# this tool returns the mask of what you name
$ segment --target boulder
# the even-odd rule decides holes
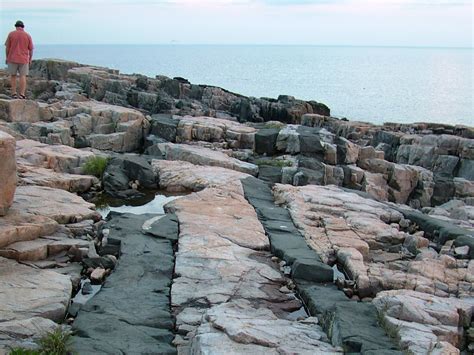
[[[268,156],[272,156],[276,154],[276,146],[277,140],[280,130],[281,129],[275,128],[271,128],[267,129],[262,129],[258,131],[255,135],[255,153]]]
[[[15,152],[15,139],[7,133],[0,131],[0,154],[1,158],[0,163],[0,216],[4,216],[7,212],[12,203],[16,188],[17,178]]]
[[[374,173],[364,172],[364,178],[362,181],[362,189],[374,198],[379,201],[388,201],[389,194],[388,193],[388,185],[385,178],[383,174],[378,173]]]
[[[150,133],[169,142],[176,142],[177,131],[179,120],[176,116],[160,114],[161,115],[152,115],[150,120],[151,126]]]
[[[433,195],[431,200],[431,204],[435,206],[445,203],[452,199],[455,194],[455,186],[454,182],[452,178],[441,175],[434,175],[434,184]]]
[[[355,165],[345,165],[344,167],[343,165],[344,176],[344,180],[343,185],[352,189],[356,190],[360,190],[362,189],[362,185],[361,185],[365,175],[364,170]]]
[[[361,160],[377,158],[378,159],[384,159],[384,152],[375,150],[375,148],[371,146],[367,146],[363,147],[360,147],[359,154],[358,158]]]
[[[277,138],[276,147],[278,151],[290,154],[296,154],[300,153],[300,147],[299,134],[297,131],[298,126],[294,125],[287,125],[280,130]]]
[[[470,181],[474,181],[474,158],[470,158],[472,159],[461,159],[459,169],[457,173],[457,177],[463,178]]]
[[[135,194],[131,189],[130,182],[133,181],[138,181],[138,186],[149,189],[157,189],[157,184],[156,179],[151,166],[145,158],[133,155],[125,155],[118,157],[112,158],[107,165],[103,177],[104,190],[111,196],[122,197]]]
[[[311,128],[303,126],[300,126],[296,129],[299,135],[299,139],[300,153],[304,155],[315,157],[324,157],[325,152],[324,143],[324,138],[319,134],[321,129],[317,128]]]
[[[360,147],[358,145],[351,142],[347,139],[342,137],[337,137],[336,139],[338,163],[343,164],[354,164],[358,161]]]
[[[453,180],[455,191],[455,196],[458,197],[463,198],[467,198],[474,197],[474,181],[470,181],[463,178],[454,178]]]
[[[42,239],[38,239],[31,241],[26,241],[18,242],[8,245],[8,247],[2,248],[0,250],[0,256],[5,258],[14,259],[18,261],[32,261],[43,260],[48,257],[48,245],[52,243],[52,240]]]
[[[270,184],[279,183],[281,183],[282,179],[282,168],[275,166],[260,165],[259,167],[259,171],[258,178]]]
[[[453,177],[456,168],[460,160],[458,157],[450,155],[438,155],[433,167],[433,171],[435,175],[445,178],[449,177]]]
[[[9,122],[27,122],[31,123],[40,121],[40,110],[37,101],[16,99],[11,100],[7,99],[0,99],[0,119]]]

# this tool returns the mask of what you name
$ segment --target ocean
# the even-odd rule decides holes
[[[455,124],[474,125],[473,79],[473,48],[343,47],[315,46],[226,45],[36,45],[34,58],[60,58],[118,69],[123,73],[138,73],[150,76],[160,75],[184,77],[193,83],[219,86],[236,93],[258,97],[276,97],[282,93],[306,100],[314,100],[328,104],[334,116],[377,123],[390,122],[406,123],[423,121]],[[0,60],[4,61],[4,54],[1,50]]]

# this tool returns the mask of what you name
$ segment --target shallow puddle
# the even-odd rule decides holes
[[[103,216],[104,220],[110,212],[128,213],[137,214],[137,215],[149,213],[158,214],[165,214],[164,206],[169,202],[188,194],[170,194],[164,191],[155,191],[147,194],[143,197],[131,200],[123,200],[106,197],[102,197],[95,202],[97,211]]]

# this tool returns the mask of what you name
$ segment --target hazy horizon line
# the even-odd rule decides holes
[[[367,44],[356,45],[344,44],[305,44],[271,43],[35,43],[35,46],[114,46],[275,46],[324,47],[343,47],[366,48],[412,48],[417,49],[421,48],[432,49],[474,49],[474,46],[469,47],[451,46],[421,45],[389,45]]]

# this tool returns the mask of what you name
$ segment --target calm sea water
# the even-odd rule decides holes
[[[150,76],[161,75],[185,77],[193,83],[216,85],[244,95],[260,97],[275,97],[281,94],[289,94],[305,100],[313,99],[327,104],[335,116],[378,123],[390,121],[397,122],[407,122],[424,121],[474,125],[473,80],[473,49],[366,47],[271,46],[244,45],[238,46],[185,45],[37,45],[35,58],[55,57],[119,69],[122,73],[140,73]]]

